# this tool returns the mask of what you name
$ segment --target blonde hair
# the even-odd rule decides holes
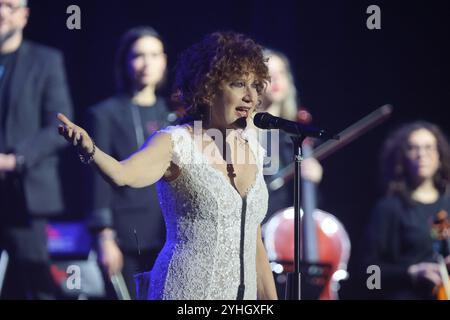
[[[271,49],[266,48],[263,52],[264,56],[269,59],[274,56],[276,56],[281,59],[284,64],[286,69],[286,73],[288,81],[288,89],[286,97],[281,101],[280,106],[280,117],[285,118],[291,120],[296,120],[299,102],[300,102],[297,94],[297,90],[295,86],[294,79],[291,67],[289,60],[286,55],[278,51]]]

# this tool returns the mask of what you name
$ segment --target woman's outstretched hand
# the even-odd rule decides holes
[[[91,154],[94,149],[94,145],[93,141],[84,129],[76,125],[69,120],[64,114],[58,113],[57,118],[62,123],[58,127],[59,134],[61,135],[69,142],[74,146],[76,146],[81,149],[82,152],[86,154]]]

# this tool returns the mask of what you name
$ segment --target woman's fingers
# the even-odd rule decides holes
[[[79,141],[82,130],[67,118],[64,114],[58,112],[57,117],[63,124],[58,126],[59,133],[64,136],[65,136],[67,140],[73,144],[75,147],[78,143],[78,139]]]
[[[70,139],[72,139],[73,135],[73,128],[69,127],[68,129],[68,133],[67,134]]]
[[[311,181],[315,183],[319,183],[322,179],[323,171],[323,169],[319,162],[314,158],[306,158],[302,163],[302,178]]]
[[[85,144],[83,132],[80,132],[79,134],[78,143],[80,147],[85,147]]]
[[[60,113],[58,113],[57,116],[58,120],[59,120],[65,125],[69,127],[71,127],[75,126],[64,114]]]
[[[426,278],[430,281],[434,283],[433,284],[437,286],[442,284],[442,280],[441,279],[440,274],[438,274],[434,272],[426,272],[424,276]]]
[[[59,125],[58,128],[59,134],[62,135],[68,142],[70,139],[70,138],[68,134],[68,129],[66,125]]]
[[[415,276],[427,279],[437,286],[442,284],[442,281],[440,273],[439,266],[437,263],[430,263],[426,262],[424,263],[420,263],[415,265],[414,272]]]
[[[449,255],[445,258],[445,262],[449,268],[450,264],[450,255]]]
[[[107,240],[100,245],[101,254],[101,260],[103,265],[107,271],[110,277],[122,271],[123,263],[123,256],[121,252],[116,243],[112,240]]]
[[[58,113],[57,116],[58,120],[60,120],[63,124],[64,125],[59,125],[59,131],[65,136],[69,138],[72,138],[73,134],[73,130],[78,127],[68,119],[64,114],[60,113]]]
[[[58,127],[59,134],[63,136],[70,143],[74,146],[77,146],[85,149],[84,151],[91,153],[93,149],[93,141],[89,136],[84,129],[78,126],[69,120],[64,114],[58,113],[57,117],[62,123]]]
[[[59,125],[58,128],[59,134],[63,136],[67,141],[71,143],[75,146],[79,144],[79,143],[81,132],[78,128],[73,128],[69,127],[66,125]]]
[[[76,146],[79,144],[80,144],[80,131],[74,130],[73,139],[73,145]]]

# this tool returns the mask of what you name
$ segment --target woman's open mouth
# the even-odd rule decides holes
[[[250,107],[246,107],[240,106],[235,109],[236,111],[236,115],[240,116],[238,117],[243,117],[247,118],[249,115],[251,107],[250,109]]]

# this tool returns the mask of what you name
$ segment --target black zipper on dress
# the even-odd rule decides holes
[[[240,260],[240,283],[238,289],[237,296],[236,300],[243,300],[244,298],[245,289],[244,262],[244,256],[245,234],[245,226],[246,214],[247,200],[245,196],[242,200],[241,221],[241,227],[240,248],[239,258]]]

